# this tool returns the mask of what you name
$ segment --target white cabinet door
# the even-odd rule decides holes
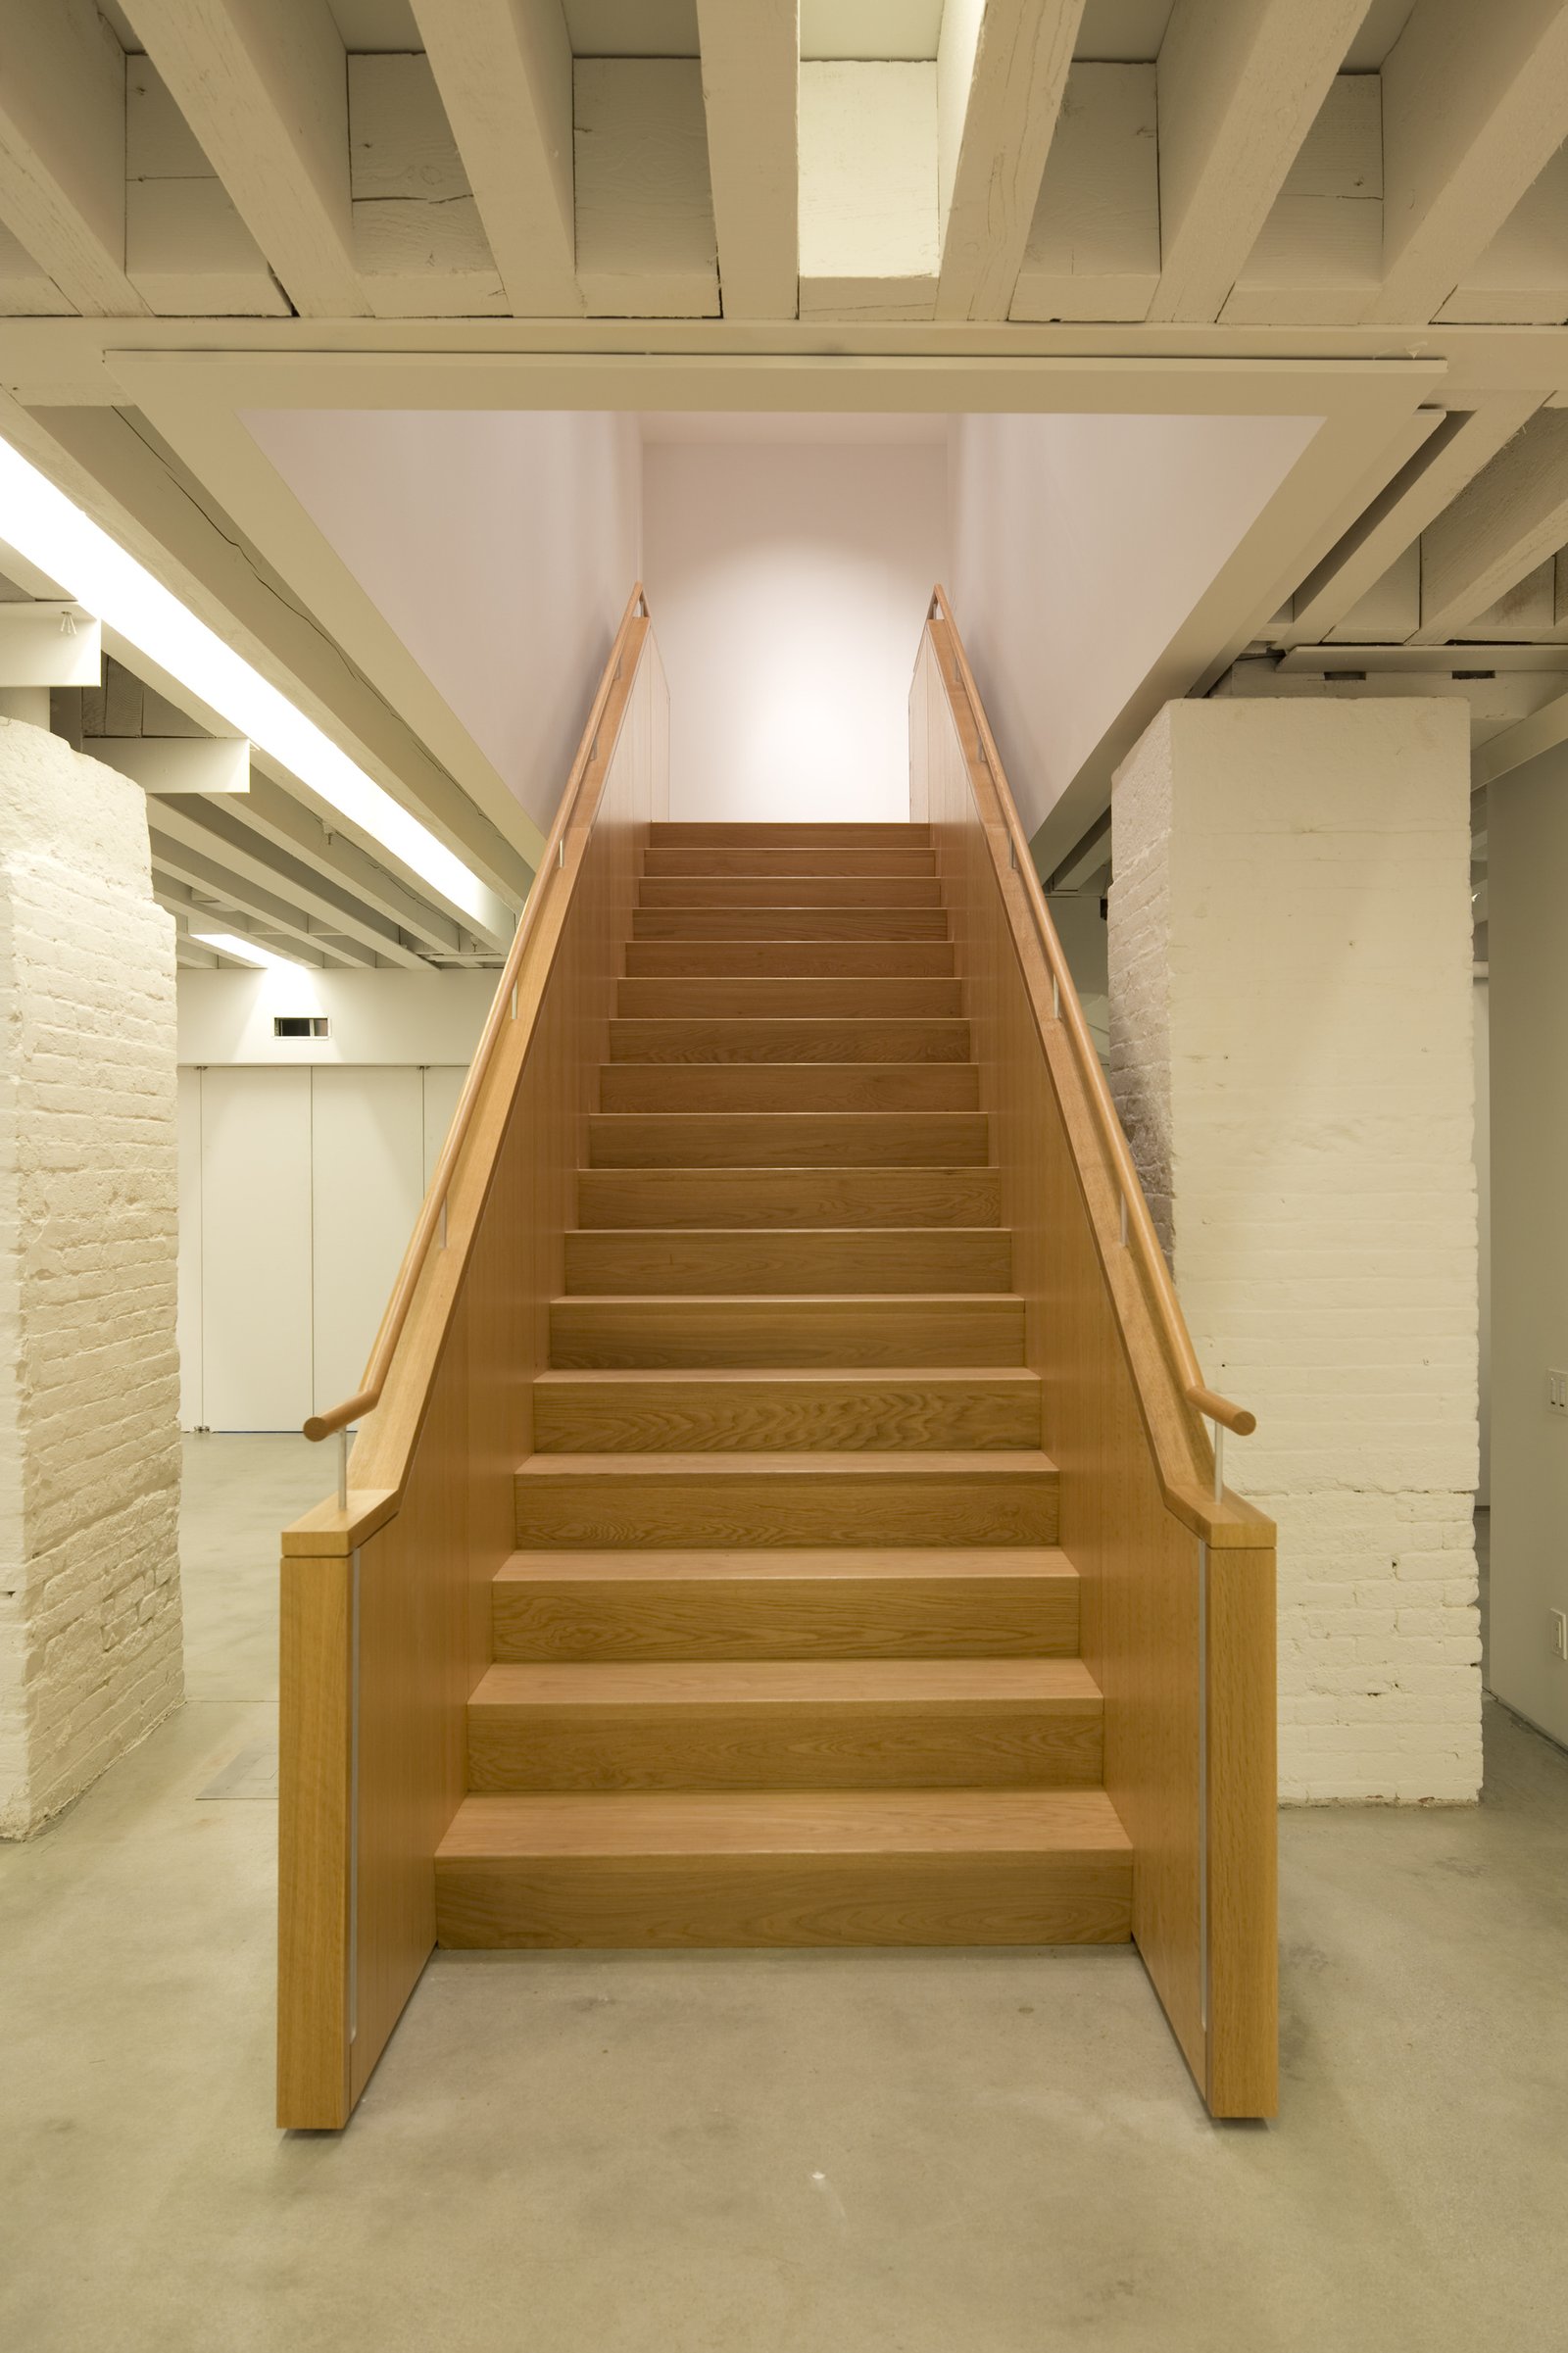
[[[315,1067],[312,1170],[314,1240],[314,1408],[321,1412],[356,1391],[414,1225],[423,1194],[423,1107],[421,1074],[415,1066],[319,1066]]]
[[[312,1409],[311,1072],[307,1070],[209,1066],[201,1080],[200,1209],[203,1420],[214,1430],[296,1430]]]

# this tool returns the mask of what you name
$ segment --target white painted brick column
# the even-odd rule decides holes
[[[179,1474],[175,1332],[176,1204],[174,957],[172,922],[151,897],[145,806],[138,786],[32,725],[0,717],[0,1836],[24,1837],[58,1812],[180,1701],[182,1683],[176,1519]]]
[[[1258,1413],[1257,1435],[1229,1445],[1228,1478],[1280,1523],[1281,1794],[1296,1800],[1468,1801],[1480,1782],[1480,1671],[1472,1513],[1477,1468],[1477,1250],[1473,1134],[1468,711],[1461,702],[1186,701],[1167,706],[1117,774],[1108,934],[1112,1082],[1206,1377]]]

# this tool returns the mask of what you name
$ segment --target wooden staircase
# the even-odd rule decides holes
[[[1041,1378],[1024,1363],[1024,1317],[950,922],[927,825],[654,825],[643,868],[549,1330],[549,1365],[533,1383],[534,1448],[515,1474],[515,1551],[493,1581],[493,1657],[468,1705],[468,1791],[436,1853],[436,1933],[458,1946],[1034,1943],[1129,1937],[1133,1849],[1102,1785],[1102,1696],[1078,1653],[1078,1575],[1056,1546],[1058,1474],[1041,1447]]]

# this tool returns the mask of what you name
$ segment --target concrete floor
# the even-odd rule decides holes
[[[1545,2353],[1568,2339],[1567,2155],[1568,1757],[1492,1710],[1487,1802],[1477,1811],[1316,1810],[1283,1817],[1285,2111],[1277,2127],[1207,2125],[1137,1961],[1128,1951],[666,1956],[437,1956],[347,2133],[284,2138],[270,2128],[273,1806],[270,1801],[275,1529],[326,1485],[325,1456],[289,1438],[191,1441],[185,1527],[191,1702],[42,1838],[0,1852],[0,2344],[27,2353],[1042,2353],[1043,2348],[1320,2353]]]

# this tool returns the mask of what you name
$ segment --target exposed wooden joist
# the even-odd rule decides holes
[[[1369,0],[1177,0],[1157,60],[1160,192],[1163,244],[1161,276],[1149,315],[1152,319],[1211,320],[1218,319],[1325,99]]]
[[[716,236],[699,62],[684,58],[580,58],[573,69],[577,271],[584,304],[590,315],[623,317],[715,317],[720,309]]]
[[[1226,321],[1329,322],[1352,315],[1374,296],[1381,282],[1383,196],[1380,84],[1376,74],[1338,74],[1285,178],[1279,194],[1223,308]]]
[[[92,0],[0,0],[0,217],[67,303],[85,313],[136,317],[148,308],[125,272],[125,67],[122,49]]]
[[[166,316],[283,316],[290,306],[258,245],[149,58],[139,54],[125,60],[126,270],[138,292],[156,314]]]
[[[177,884],[193,894],[189,914],[206,929],[249,932],[253,929],[285,945],[288,953],[302,952],[307,962],[325,963],[329,953],[333,961],[373,963],[373,957],[364,949],[350,954],[327,949],[308,912],[247,875],[234,873],[163,825],[167,805],[160,804],[149,824],[150,855],[155,883]],[[210,903],[205,908],[196,902],[204,898]]]
[[[421,969],[427,960],[402,939],[396,927],[287,853],[269,850],[228,810],[212,805],[163,800],[150,814],[150,822],[166,844],[179,844],[188,860],[200,858],[202,866],[182,872],[182,878],[210,888],[209,875],[225,875],[233,891],[287,892],[287,904],[313,921],[314,932],[325,931],[359,941],[389,962]]]
[[[309,318],[350,318],[369,309],[355,270],[351,230],[345,52],[325,0],[125,0],[126,14],[164,81],[298,313]]]
[[[697,0],[702,81],[723,309],[726,318],[794,318],[798,307],[799,249],[798,86],[800,0],[756,0],[743,12],[729,0]]]
[[[1442,416],[1423,410],[1413,421],[1421,436],[1410,458],[1296,592],[1291,626],[1280,641],[1287,646],[1321,638],[1350,613],[1437,517],[1520,428],[1540,404],[1537,395],[1500,395],[1472,412]]]
[[[936,316],[951,319],[1006,319],[1035,217],[1085,0],[947,0],[939,41],[937,69],[940,268]]]
[[[437,956],[463,953],[468,941],[457,922],[405,889],[389,871],[339,832],[328,833],[319,818],[283,787],[253,765],[250,791],[234,812],[254,832],[303,862],[387,918],[413,940],[421,941]]]
[[[1154,65],[1085,62],[1074,64],[1069,74],[1009,314],[1012,319],[1137,320],[1145,318],[1160,273],[1160,234]]]
[[[1568,410],[1541,409],[1425,531],[1422,541],[1422,624],[1416,642],[1433,642],[1451,637],[1568,543]]]
[[[83,739],[80,750],[137,782],[149,796],[223,794],[248,795],[250,745],[242,739],[138,736],[90,736]]]
[[[412,0],[416,18],[510,307],[518,316],[575,317],[584,309],[575,276],[572,56],[561,0]]]
[[[1536,323],[1556,324],[1568,319],[1568,148],[1560,148],[1483,252],[1467,268],[1457,287],[1436,314],[1442,320],[1483,324]]]
[[[355,258],[371,308],[380,317],[504,316],[508,302],[427,59],[416,54],[351,55],[348,66],[352,217]]]
[[[1384,275],[1381,291],[1362,316],[1377,321],[1430,321],[1491,242],[1568,134],[1568,11],[1554,0],[1422,0],[1382,69],[1385,169]]]
[[[1564,692],[1494,735],[1477,751],[1473,760],[1473,780],[1477,786],[1489,784],[1568,741],[1568,692]]]

